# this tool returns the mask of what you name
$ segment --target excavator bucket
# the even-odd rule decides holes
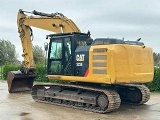
[[[17,92],[28,91],[32,89],[34,78],[35,80],[35,75],[32,75],[24,74],[20,71],[11,71],[9,72],[8,73],[7,77],[8,89],[9,93],[13,93]]]

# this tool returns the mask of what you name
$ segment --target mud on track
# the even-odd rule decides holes
[[[120,108],[117,111],[106,114],[101,114],[85,111],[69,108],[53,105],[41,103],[34,102],[31,97],[30,92],[20,93],[9,94],[6,81],[0,81],[0,120],[64,120],[114,120],[160,120],[160,93],[154,92],[156,93],[151,93],[151,98],[146,104],[139,106],[135,106],[122,104]]]

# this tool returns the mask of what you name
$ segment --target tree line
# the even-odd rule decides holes
[[[0,39],[0,66],[1,66],[7,63],[20,64],[22,64],[20,63],[23,62],[18,60],[18,56],[19,54],[17,53],[15,45],[13,44],[8,40]],[[34,45],[32,46],[33,50],[33,56],[35,64],[40,63],[44,63],[45,59],[45,53],[43,49],[41,49],[43,48],[37,45]]]

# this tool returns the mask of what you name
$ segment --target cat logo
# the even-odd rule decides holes
[[[85,54],[77,54],[76,57],[76,61],[84,61],[84,58]]]

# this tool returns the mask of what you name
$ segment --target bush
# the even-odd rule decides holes
[[[41,63],[35,65],[36,67],[36,71],[35,72],[36,76],[35,81],[43,82],[47,82],[48,80],[46,76],[46,70],[44,64],[39,64]]]
[[[154,72],[154,77],[152,82],[145,84],[150,90],[151,91],[159,91],[160,89],[160,68],[156,68],[156,66]]]
[[[34,66],[36,67],[35,75],[36,73],[36,76],[35,81],[46,82],[47,82],[46,74],[44,65],[42,64],[38,64]],[[5,64],[3,68],[3,76],[5,80],[7,79],[7,75],[9,71],[16,71],[20,69],[20,65],[12,64]]]
[[[3,67],[3,77],[6,81],[7,75],[7,73],[10,71],[16,71],[20,69],[20,65],[14,64],[5,64]]]

